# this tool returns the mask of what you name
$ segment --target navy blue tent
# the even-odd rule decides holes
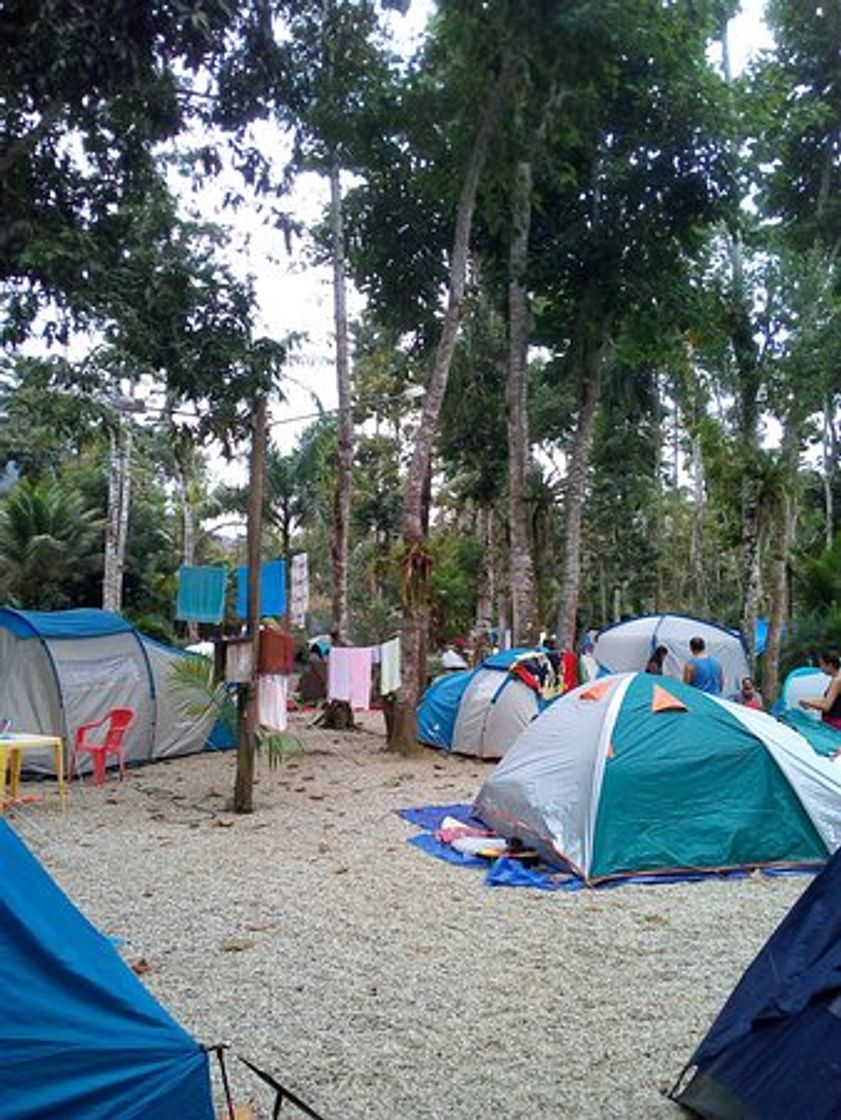
[[[0,1050],[0,1117],[8,1120],[214,1120],[206,1052],[169,1016],[120,958],[111,944],[82,916],[6,823],[0,820]]]
[[[717,1120],[829,1120],[841,1117],[841,852],[837,852],[793,907],[744,974],[689,1063],[696,1068],[691,1080],[674,1095],[677,1101],[696,1115]]]

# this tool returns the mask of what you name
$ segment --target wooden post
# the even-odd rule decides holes
[[[259,648],[260,619],[262,511],[265,472],[266,428],[266,398],[262,394],[255,400],[249,473],[249,490],[247,511],[248,605],[248,633],[251,645],[251,666],[249,683],[244,686],[245,698],[241,707],[244,717],[240,719],[237,749],[237,763],[234,796],[234,812],[249,813],[253,811],[253,788],[257,719],[258,658]]]

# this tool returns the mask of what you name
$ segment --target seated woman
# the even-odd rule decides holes
[[[831,680],[822,697],[801,699],[800,704],[802,708],[820,711],[822,721],[837,730],[841,731],[841,660],[836,652],[826,652],[819,657],[819,666],[823,672],[830,676]]]

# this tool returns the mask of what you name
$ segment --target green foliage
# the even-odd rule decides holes
[[[224,682],[215,681],[213,661],[207,657],[189,654],[175,660],[171,665],[167,686],[174,698],[177,709],[181,714],[193,720],[202,720],[212,715],[214,723],[221,721],[234,739],[237,731],[237,709]]]
[[[435,563],[432,574],[431,598],[433,622],[432,645],[437,648],[456,635],[463,635],[471,632],[476,616],[477,591],[481,567],[488,563],[488,557],[484,555],[481,544],[474,536],[454,531],[437,535],[433,540]]]
[[[280,732],[259,728],[256,733],[256,746],[258,750],[265,753],[270,769],[274,769],[280,766],[289,759],[304,753],[305,748],[301,740],[290,732]]]
[[[95,510],[85,507],[79,495],[63,483],[47,479],[34,483],[24,478],[14,486],[0,505],[0,595],[19,607],[48,610],[85,604],[80,594],[87,573],[100,565],[101,527]]]

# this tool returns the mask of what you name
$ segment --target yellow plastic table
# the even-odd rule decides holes
[[[61,737],[22,732],[8,732],[0,735],[0,782],[5,795],[7,770],[9,775],[8,788],[8,800],[0,803],[0,811],[6,805],[20,800],[20,780],[24,751],[29,750],[37,750],[52,749],[53,753],[56,781],[63,811],[66,793],[64,777],[64,747]]]

